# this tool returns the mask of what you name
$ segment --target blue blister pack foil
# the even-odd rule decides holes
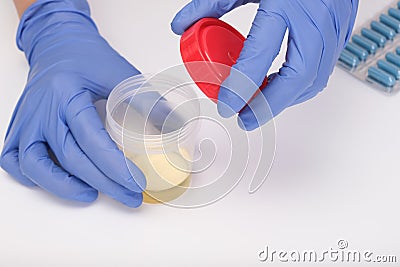
[[[392,94],[400,91],[400,1],[394,1],[366,23],[357,28],[354,32],[345,48],[340,55],[337,65],[365,83],[388,94]]]

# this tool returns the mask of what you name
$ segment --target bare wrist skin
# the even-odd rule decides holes
[[[19,17],[20,19],[22,15],[27,8],[37,0],[14,0],[14,3]]]

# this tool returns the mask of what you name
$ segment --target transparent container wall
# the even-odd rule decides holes
[[[147,180],[144,202],[165,202],[177,197],[184,192],[185,187],[190,183],[190,177],[196,142],[195,136],[199,125],[198,117],[200,112],[198,100],[193,88],[188,85],[182,85],[181,82],[170,77],[150,77],[139,75],[128,79],[115,88],[108,104],[109,113],[112,119],[107,120],[107,128],[113,138],[127,157],[137,165],[143,172]]]

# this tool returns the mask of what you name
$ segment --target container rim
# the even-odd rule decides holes
[[[133,96],[142,89],[141,92],[145,92],[145,85],[149,84],[150,79],[152,84],[157,83],[168,84],[172,87],[166,92],[168,93],[178,88],[187,86],[194,87],[194,83],[184,81],[170,75],[160,74],[147,74],[138,74],[127,78],[115,86],[108,97],[106,105],[106,127],[109,131],[110,135],[115,142],[122,147],[124,140],[145,142],[147,146],[157,146],[175,141],[179,138],[189,137],[197,128],[198,124],[197,122],[195,126],[187,127],[186,123],[181,127],[171,132],[159,134],[143,134],[126,129],[113,118],[113,112],[118,105],[129,98]],[[194,90],[182,90],[180,91],[186,95],[184,96],[189,101],[194,99],[198,99],[198,97]],[[196,104],[192,104],[197,116],[200,116],[200,105],[199,102]],[[129,90],[132,86],[134,89]]]

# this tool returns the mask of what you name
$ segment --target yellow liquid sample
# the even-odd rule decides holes
[[[144,154],[140,155],[130,154],[125,155],[136,164],[143,172],[146,178],[147,184],[146,189],[143,195],[145,203],[150,203],[154,204],[158,203],[167,202],[175,199],[182,195],[190,184],[190,164],[181,153],[175,152],[176,153],[160,154]],[[180,151],[186,154],[184,150]]]
[[[126,149],[120,148],[124,152],[126,157],[136,164],[140,168],[144,174],[147,182],[146,189],[143,194],[145,203],[158,203],[167,202],[177,198],[185,192],[190,184],[191,164],[189,154],[186,149],[179,148],[179,151],[162,151],[162,144],[159,151],[147,154],[143,151],[146,146],[145,140],[135,145],[127,143]],[[154,126],[151,120],[147,118],[148,113],[134,109],[131,105],[121,105],[115,117],[120,118],[119,124],[123,125],[124,129],[140,134],[161,134],[159,127]],[[181,126],[179,124],[175,125],[173,120],[166,121],[167,126]],[[161,105],[156,107],[156,111],[162,112],[166,106]],[[142,101],[153,100],[151,94],[149,98],[144,97]],[[146,102],[142,102],[139,106],[147,106]],[[141,151],[143,152],[135,155],[135,151]],[[138,126],[145,125],[145,130]],[[138,150],[134,147],[137,146]]]
[[[183,194],[186,191],[190,184],[191,180],[189,175],[185,181],[181,184],[179,186],[173,187],[173,188],[161,191],[150,191],[148,190],[144,191],[143,196],[143,201],[146,203],[152,204],[156,204],[168,202],[173,200],[177,198]]]

